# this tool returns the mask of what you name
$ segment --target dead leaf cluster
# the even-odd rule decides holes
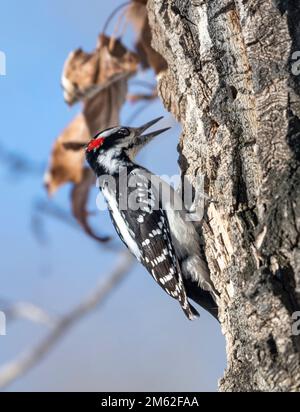
[[[98,38],[95,50],[88,53],[79,48],[69,54],[64,64],[61,82],[65,101],[69,106],[81,101],[82,107],[82,112],[76,116],[55,140],[50,156],[49,165],[44,177],[45,186],[49,195],[53,195],[59,187],[67,183],[71,183],[71,207],[73,215],[87,234],[98,241],[107,241],[109,237],[96,235],[88,222],[87,202],[90,190],[95,181],[94,177],[84,164],[84,150],[71,150],[78,148],[88,141],[100,131],[119,124],[119,114],[126,100],[129,78],[136,75],[139,70],[151,67],[156,74],[167,67],[164,59],[151,47],[151,33],[147,15],[146,0],[132,0],[126,7],[125,13],[126,21],[132,24],[136,33],[135,51],[128,50],[122,43],[120,39],[101,33]],[[131,100],[136,101],[140,99],[150,100],[156,97],[155,90],[149,95],[141,94],[134,99],[130,96]]]

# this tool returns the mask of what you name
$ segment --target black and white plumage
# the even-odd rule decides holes
[[[133,169],[128,174],[127,178],[130,183],[134,182],[133,187],[126,187],[127,197],[129,201],[128,207],[120,211],[120,199],[124,198],[125,194],[121,185],[118,191],[108,185],[104,178],[98,180],[103,194],[108,204],[112,221],[119,236],[126,246],[145,267],[157,283],[172,297],[178,300],[188,318],[193,319],[198,313],[188,301],[184,286],[182,277],[173,245],[169,226],[166,214],[161,205],[158,195],[155,190],[151,185],[146,173],[138,169]],[[133,196],[132,202],[135,205],[130,205],[130,199],[132,194]],[[117,186],[119,186],[118,177],[116,177]]]
[[[202,258],[199,244],[200,240],[192,222],[188,222],[185,218],[186,211],[178,194],[165,182],[144,168],[134,163],[133,159],[138,151],[155,136],[168,129],[164,129],[145,135],[141,134],[161,118],[153,120],[140,128],[117,127],[108,129],[98,134],[89,144],[86,149],[86,157],[88,162],[97,175],[99,186],[108,204],[112,221],[119,236],[126,246],[145,267],[154,279],[168,294],[179,302],[184,312],[189,319],[193,319],[198,313],[188,300],[188,295],[217,318],[217,306],[215,302],[217,294],[210,280],[206,261]],[[161,192],[165,189],[171,190],[171,197],[166,200],[161,198]]]

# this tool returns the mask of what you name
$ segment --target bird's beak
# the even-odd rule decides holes
[[[135,136],[139,144],[143,146],[149,142],[156,136],[170,129],[170,127],[165,128],[143,135],[142,135],[144,131],[145,131],[155,124],[163,118],[163,116],[162,116],[151,121],[138,128],[134,128],[135,134]]]

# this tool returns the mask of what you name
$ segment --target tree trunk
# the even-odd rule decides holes
[[[205,186],[209,196],[217,203],[210,203],[207,210],[207,223],[203,235],[206,254],[214,283],[221,294],[220,317],[227,344],[227,369],[219,385],[221,391],[300,391],[300,336],[293,332],[293,312],[299,310],[300,294],[300,80],[295,51],[300,50],[300,4],[293,0],[148,0],[148,7],[154,47],[167,61],[168,69],[158,76],[158,90],[165,106],[182,123],[183,131],[179,145],[179,162],[182,172],[192,179],[199,172],[205,175]]]

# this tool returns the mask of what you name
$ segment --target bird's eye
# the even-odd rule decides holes
[[[126,128],[120,128],[118,132],[120,134],[123,136],[128,136],[130,135],[130,131]]]

